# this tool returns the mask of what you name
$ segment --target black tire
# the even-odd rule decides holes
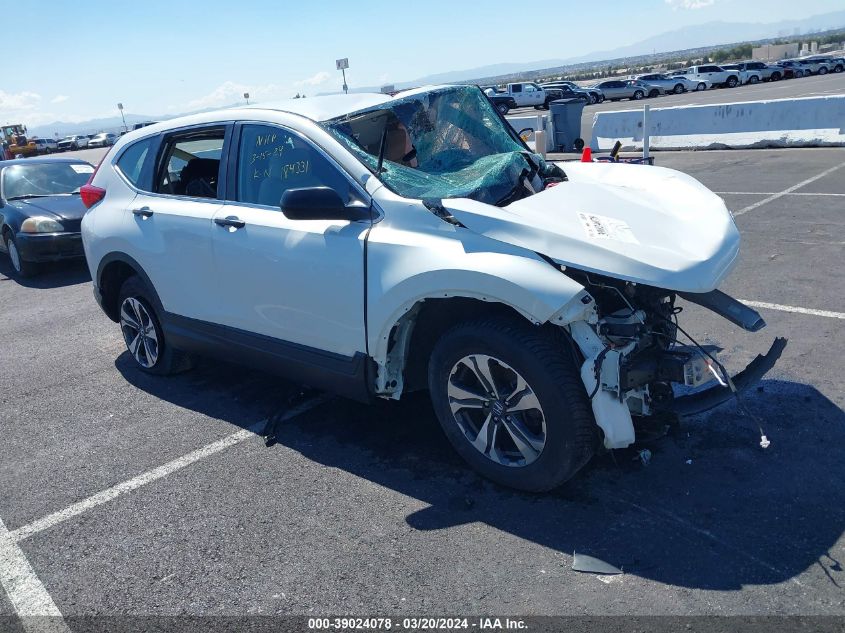
[[[735,76],[730,76],[727,80],[725,85],[729,88],[735,88],[738,84],[739,86],[739,81],[737,77]]]
[[[696,91],[701,91],[706,90],[707,87],[705,83],[704,82],[700,82],[697,84]]]
[[[131,298],[138,301],[144,308],[154,329],[157,340],[157,357],[154,363],[145,367],[132,352],[127,336],[127,329],[121,321],[121,330],[130,355],[136,367],[144,372],[156,375],[170,375],[189,369],[192,365],[190,356],[172,347],[165,339],[158,312],[156,310],[152,292],[140,277],[133,275],[126,280],[121,287],[118,300],[118,314],[120,314],[126,300]]]
[[[680,84],[675,85],[672,91],[676,94],[680,94],[684,92],[685,92],[685,90],[684,85],[679,83]]]
[[[644,98],[644,93],[642,90],[638,90],[634,92],[632,99],[635,100],[640,100]]]
[[[571,356],[566,343],[539,328],[515,319],[491,319],[460,324],[447,332],[436,344],[429,363],[429,386],[434,409],[449,441],[466,462],[484,476],[502,485],[528,491],[539,492],[555,488],[569,479],[592,458],[599,444],[600,436],[576,362]],[[503,371],[497,360],[519,374],[542,407],[540,414],[545,421],[544,443],[538,455],[529,463],[522,465],[506,465],[475,446],[452,412],[448,390],[456,382],[451,382],[454,368],[470,355],[482,355],[494,358],[493,368]],[[507,442],[512,435],[503,435],[501,440],[487,438],[488,446],[497,442]],[[479,410],[478,415],[492,417],[494,408],[490,406],[487,411]],[[504,428],[504,423],[493,421],[493,425]],[[513,421],[506,408],[504,417]],[[512,384],[502,392],[514,388]]]
[[[775,72],[770,76],[770,80],[773,81],[778,81],[782,78],[780,73],[776,72]]]
[[[5,245],[14,273],[19,278],[30,278],[36,275],[39,271],[39,263],[23,260],[20,256],[20,250],[18,247],[16,239],[10,230],[5,230],[3,237]]]
[[[803,78],[804,74],[804,71],[802,70],[798,70],[794,71],[794,77],[799,78]]]
[[[594,105],[598,103],[598,96],[594,94],[590,93],[589,96],[589,103],[590,105]]]
[[[501,103],[500,103],[495,106],[499,113],[503,115],[503,116],[507,114],[509,112],[509,108],[507,104]]]
[[[651,98],[655,98],[659,96],[660,96],[660,91],[656,89],[653,89],[649,92],[648,97]]]
[[[605,100],[605,99],[604,95],[600,95],[599,94],[597,103],[600,104],[604,102]]]
[[[824,75],[828,73],[828,69],[825,67],[820,67],[819,71],[818,72],[819,75]]]
[[[748,83],[754,85],[752,84],[756,84],[760,81],[759,80],[758,76],[754,75],[752,75],[749,79]]]
[[[842,73],[844,69],[845,71],[845,66],[841,65],[838,65],[834,67],[833,72],[836,73]]]

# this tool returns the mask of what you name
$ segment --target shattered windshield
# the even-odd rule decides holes
[[[491,204],[504,204],[515,198],[515,191],[524,192],[524,182],[551,168],[538,156],[527,151],[480,90],[473,85],[438,89],[393,100],[379,106],[346,115],[322,124],[374,174],[378,171],[379,155],[383,148],[382,171],[377,175],[384,184],[401,196],[418,199],[469,198]]]

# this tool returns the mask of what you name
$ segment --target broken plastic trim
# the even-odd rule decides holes
[[[734,393],[730,387],[719,385],[700,392],[676,398],[667,409],[680,415],[691,415],[707,411],[725,402],[734,397]],[[737,392],[741,392],[759,381],[775,364],[779,359],[787,344],[787,339],[778,336],[774,341],[768,352],[764,355],[759,355],[742,371],[731,378]]]
[[[690,302],[700,305],[712,311],[748,331],[756,332],[765,327],[766,323],[759,313],[719,290],[714,290],[707,293],[697,293],[679,292],[678,295]]]

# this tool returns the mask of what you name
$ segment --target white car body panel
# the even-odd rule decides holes
[[[459,221],[472,230],[497,240],[522,246],[576,268],[677,291],[706,292],[715,289],[735,264],[739,249],[739,233],[723,201],[694,179],[680,172],[658,167],[573,162],[560,164],[569,177],[569,181],[499,209],[468,199],[445,200],[444,204]],[[602,227],[615,223],[610,235],[601,235]]]
[[[277,210],[226,202],[217,212],[216,217],[236,216],[247,223],[242,229],[232,230],[212,224],[216,295],[220,303],[215,322],[239,329],[347,356],[365,351],[364,312],[363,244],[369,223],[332,220],[290,220]]]

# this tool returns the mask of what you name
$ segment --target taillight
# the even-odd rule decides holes
[[[99,169],[110,152],[107,152],[95,168],[86,184],[80,188],[80,196],[83,203],[88,210],[95,204],[101,201],[104,197],[106,193],[105,189],[95,186],[91,184]]]
[[[90,208],[103,199],[106,193],[105,189],[89,184],[83,185],[80,189],[80,196],[82,201],[86,208]]]

